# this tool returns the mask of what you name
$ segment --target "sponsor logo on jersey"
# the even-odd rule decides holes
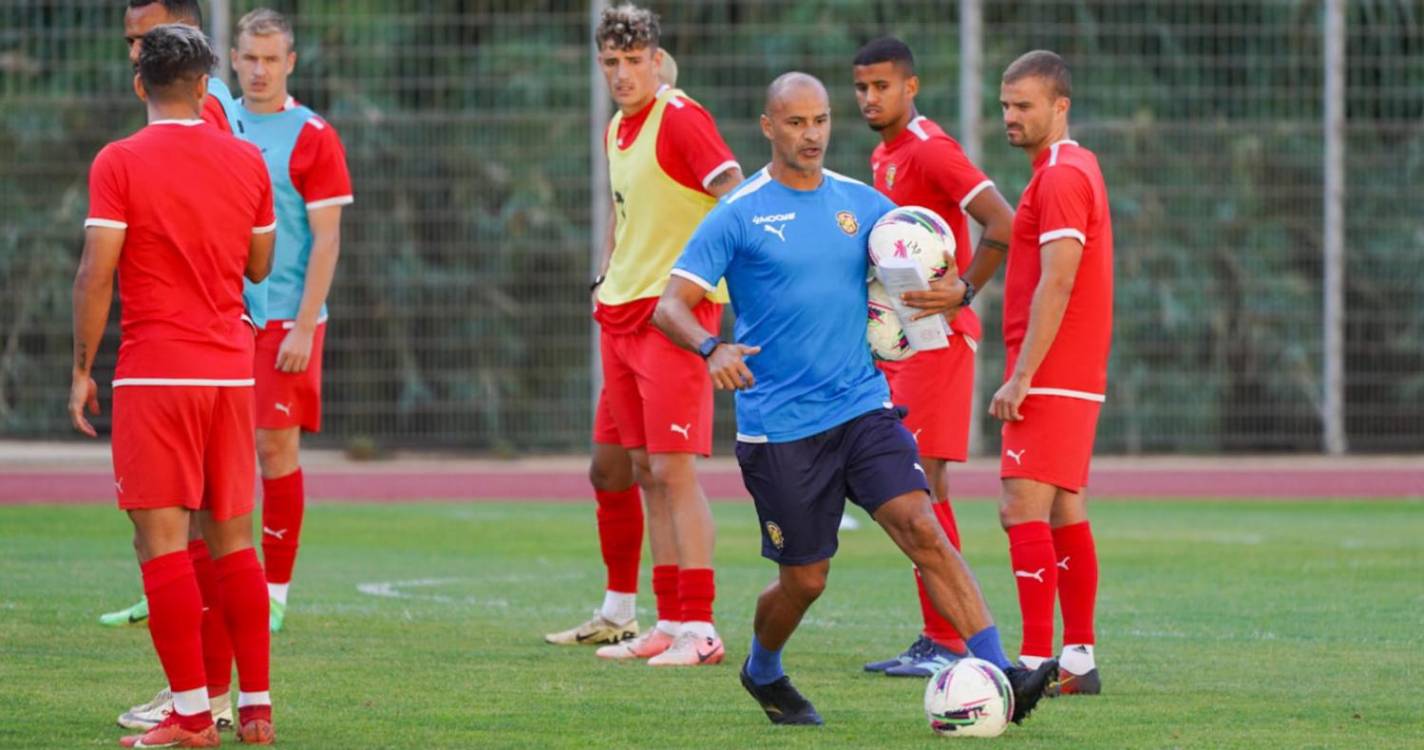
[[[839,211],[836,216],[837,223],[841,230],[848,235],[854,236],[857,232],[859,227],[858,222],[854,214],[850,211]]]
[[[775,214],[756,216],[752,219],[753,224],[758,225],[773,223],[782,223],[792,221],[796,219],[796,215],[793,211],[789,213]]]

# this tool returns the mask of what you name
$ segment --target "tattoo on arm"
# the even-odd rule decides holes
[[[728,189],[741,181],[742,177],[740,170],[735,168],[728,168],[713,178],[707,187],[708,191],[712,193],[717,194],[726,189]]]
[[[80,341],[77,346],[76,351],[75,368],[82,371],[86,368],[88,358],[87,351],[87,343]]]

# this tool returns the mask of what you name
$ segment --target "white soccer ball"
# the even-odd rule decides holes
[[[926,688],[924,699],[926,716],[930,727],[936,734],[947,737],[996,737],[1004,732],[1015,708],[1011,685],[1002,671],[989,662],[975,658],[965,658],[937,672],[930,680]]]
[[[867,240],[871,264],[876,265],[914,262],[919,264],[930,281],[939,280],[951,271],[957,250],[954,236],[944,219],[931,209],[915,206],[903,206],[886,213],[874,225]]]
[[[883,361],[897,361],[905,359],[915,354],[916,350],[912,348],[902,326],[900,318],[894,308],[889,294],[879,281],[871,281],[868,290],[869,297],[866,336],[874,358]]]

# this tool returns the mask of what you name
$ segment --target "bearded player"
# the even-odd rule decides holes
[[[594,281],[609,425],[599,442],[614,440],[631,454],[637,473],[644,478],[658,625],[633,640],[600,648],[597,655],[610,659],[647,659],[652,666],[691,666],[721,663],[725,649],[713,623],[715,584],[712,562],[715,532],[709,507],[696,476],[696,457],[711,454],[712,386],[700,356],[680,350],[649,322],[670,270],[688,238],[719,197],[741,181],[741,171],[708,112],[678,89],[659,90],[660,30],[656,16],[646,9],[626,4],[604,10],[594,37],[598,62],[618,109],[606,134],[615,239],[607,270]],[[698,320],[716,330],[727,295],[723,288],[697,309]]]
[[[326,300],[334,277],[339,251],[342,210],[354,201],[343,145],[334,127],[288,94],[288,80],[297,62],[291,23],[277,12],[262,7],[243,16],[237,24],[232,61],[243,93],[237,119],[244,138],[261,147],[272,178],[278,226],[273,272],[268,282],[268,321],[257,335],[256,364],[257,451],[263,486],[262,545],[271,604],[271,630],[281,631],[287,608],[287,596],[298,551],[305,501],[304,480],[299,461],[300,434],[320,430],[322,365],[327,316]]]
[[[1006,350],[1006,380],[992,400],[990,412],[1003,422],[1000,519],[1010,539],[1010,553],[1023,619],[1022,663],[1031,667],[1052,660],[1055,593],[1062,610],[1064,630],[1059,679],[1050,692],[1096,694],[1102,690],[1094,656],[1094,615],[1098,577],[1095,544],[1087,515],[1086,488],[1099,411],[1104,401],[1111,336],[1113,296],[1113,239],[1107,189],[1095,154],[1068,137],[1072,87],[1070,68],[1056,53],[1039,50],[1024,54],[1007,67],[1002,77],[1000,98],[1008,143],[1026,152],[1034,173],[1022,195],[1014,223],[1005,282],[1003,326]]]
[[[853,71],[857,103],[867,124],[882,138],[871,157],[875,188],[899,206],[914,205],[929,208],[945,219],[954,235],[956,272],[966,291],[951,321],[948,348],[920,352],[903,361],[877,363],[889,382],[894,403],[908,408],[905,424],[915,438],[926,477],[933,492],[935,516],[956,550],[961,544],[950,501],[947,463],[967,460],[974,382],[975,352],[983,334],[978,317],[968,305],[995,273],[1007,248],[1013,221],[1013,210],[985,174],[967,158],[959,144],[930,119],[918,113],[915,103],[919,82],[911,49],[897,38],[885,37],[866,44],[855,56]],[[898,657],[866,664],[864,669],[894,676],[927,677],[966,653],[961,635],[936,612],[917,569],[915,573],[924,627],[917,639]],[[985,227],[970,263],[968,217]]]
[[[122,336],[113,384],[113,458],[118,505],[130,515],[150,613],[149,630],[172,691],[172,709],[156,727],[120,741],[128,747],[217,747],[220,741],[212,713],[203,650],[205,605],[221,604],[225,629],[236,654],[239,677],[239,740],[270,745],[273,735],[269,686],[269,637],[262,569],[252,545],[253,465],[253,337],[244,311],[242,278],[260,281],[270,270],[275,226],[271,185],[257,150],[205,124],[199,117],[215,57],[201,31],[177,24],[158,26],[143,35],[134,87],[148,108],[148,127],[101,150],[90,171],[90,201],[84,250],[74,288],[75,355],[69,411],[76,430],[95,436],[83,410],[98,413],[97,388],[90,374],[111,306],[115,271],[121,275]],[[200,524],[218,581],[216,601],[203,595],[189,547],[189,529]]]

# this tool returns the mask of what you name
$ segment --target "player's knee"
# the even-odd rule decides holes
[[[828,568],[819,565],[786,567],[782,569],[781,578],[783,587],[791,597],[804,606],[808,606],[821,596],[826,586],[828,575]]]
[[[625,490],[633,484],[633,473],[631,467],[625,466],[612,466],[595,458],[589,468],[589,479],[592,486],[598,491],[615,492]]]
[[[669,457],[652,462],[651,471],[654,480],[661,488],[668,489],[685,486],[696,483],[695,467],[690,457],[684,458],[673,458]]]

